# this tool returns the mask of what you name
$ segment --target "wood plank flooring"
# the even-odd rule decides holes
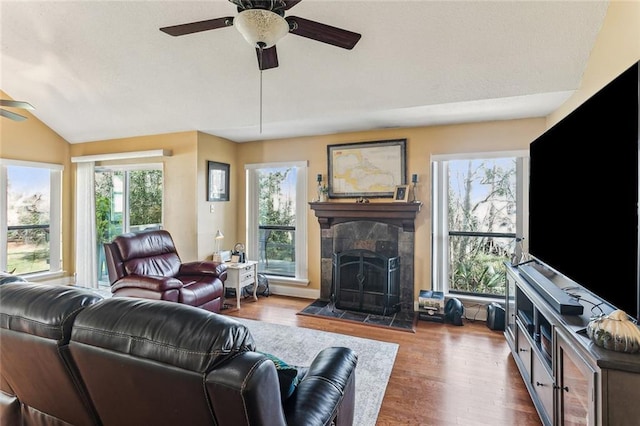
[[[310,328],[399,344],[399,349],[385,395],[376,426],[399,425],[423,425],[446,426],[452,425],[533,426],[542,425],[511,355],[502,332],[490,330],[483,321],[473,322],[465,320],[463,327],[419,320],[415,333],[392,330],[336,320],[297,315],[311,300],[272,295],[268,297],[260,297],[257,302],[250,299],[244,299],[240,310],[225,310],[222,314],[275,323]]]

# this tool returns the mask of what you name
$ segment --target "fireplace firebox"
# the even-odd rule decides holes
[[[390,315],[400,311],[400,257],[387,257],[381,254],[365,249],[353,249],[333,254],[333,288],[332,300],[335,306],[339,309],[357,311],[385,315]]]

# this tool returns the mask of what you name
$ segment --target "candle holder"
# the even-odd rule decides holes
[[[412,174],[411,184],[409,198],[409,202],[419,202],[416,198],[416,188],[418,181],[418,175],[416,174]]]
[[[317,178],[317,201],[320,202],[326,202],[327,200],[328,188],[327,186],[322,184],[322,175],[318,173]]]

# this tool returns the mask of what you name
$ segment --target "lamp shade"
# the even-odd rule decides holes
[[[224,236],[220,230],[219,229],[216,233],[215,238],[217,240],[223,239],[224,237]]]
[[[257,47],[260,42],[264,44],[263,48],[270,48],[289,32],[289,26],[286,20],[281,16],[268,10],[258,9],[248,9],[242,11],[234,18],[233,25],[253,47]]]

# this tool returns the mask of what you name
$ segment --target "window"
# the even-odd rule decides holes
[[[105,262],[103,243],[111,241],[116,236],[126,232],[133,232],[148,229],[162,229],[163,193],[163,173],[161,164],[149,164],[123,167],[96,167],[95,175],[96,228],[98,248],[98,281],[104,283],[108,280],[108,275]]]
[[[61,194],[63,165],[29,162],[2,159],[0,163],[0,226],[2,230],[0,237],[0,270],[30,277],[62,272],[61,237]]]
[[[307,162],[292,162],[290,163],[277,163],[246,165],[247,189],[247,252],[249,259],[258,260],[258,272],[268,275],[271,281],[307,285],[306,219],[307,215]]]
[[[503,298],[505,294],[505,272],[504,262],[511,259],[516,250],[521,250],[516,241],[525,234],[525,198],[527,182],[523,178],[529,174],[525,169],[528,165],[527,152],[508,152],[504,153],[485,153],[476,155],[434,156],[432,164],[433,178],[433,242],[432,277],[434,289],[455,295]]]

